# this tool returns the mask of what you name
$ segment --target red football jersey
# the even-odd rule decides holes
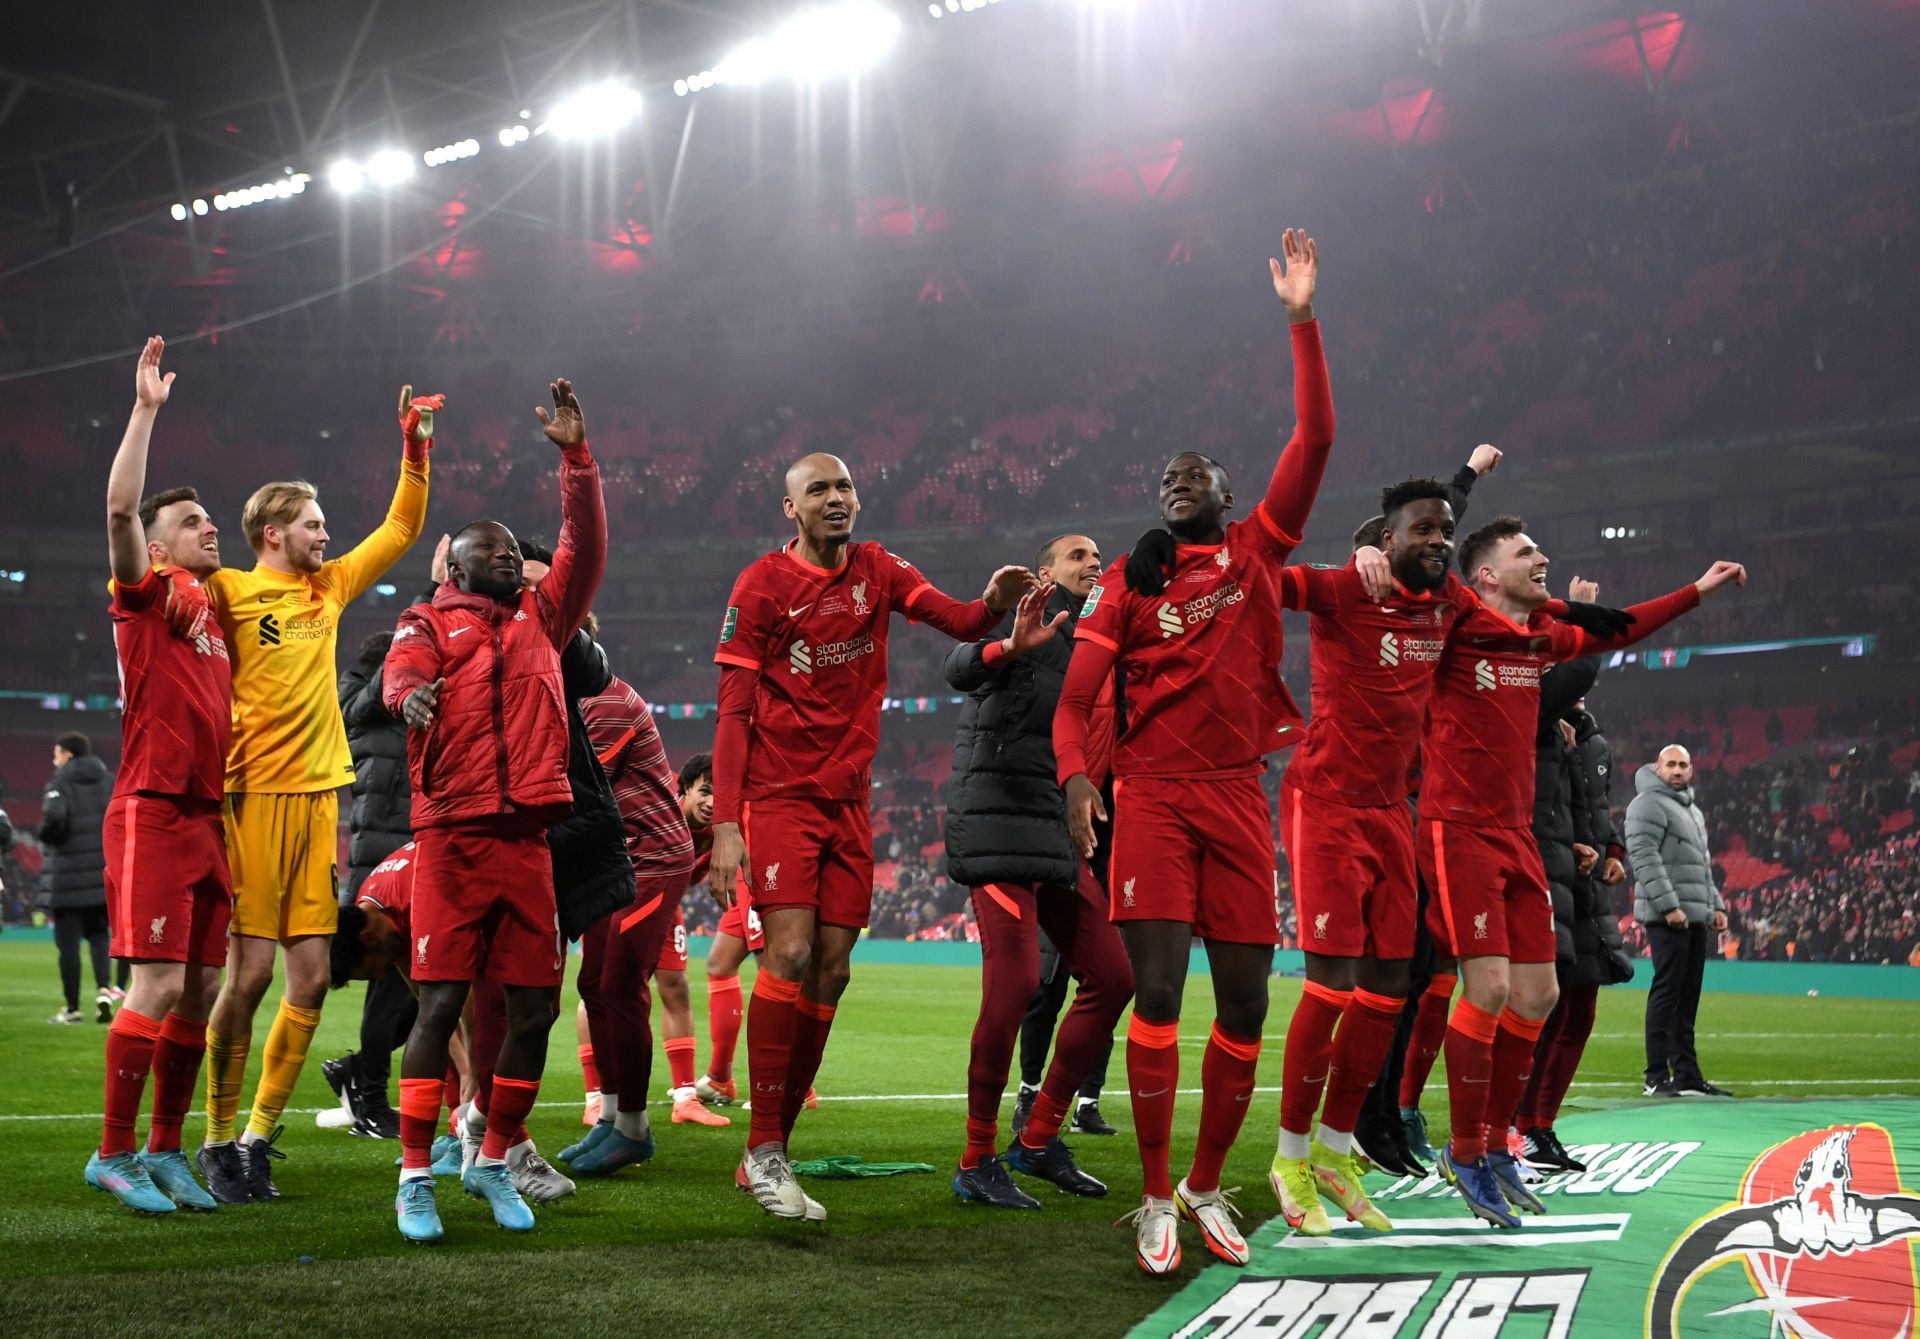
[[[980,600],[965,605],[940,593],[910,563],[875,543],[849,543],[845,562],[836,570],[821,569],[801,561],[790,544],[757,560],[736,579],[714,658],[719,665],[751,671],[755,677],[742,799],[782,795],[842,800],[866,797],[878,738],[880,708],[886,684],[888,617],[896,612],[960,639],[984,637],[999,620]],[[728,779],[716,774],[717,819],[729,813]]]
[[[578,701],[587,730],[611,786],[623,820],[629,852],[636,874],[642,878],[668,875],[691,868],[695,848],[679,803],[674,776],[650,708],[632,687],[615,677],[603,693]]]
[[[1053,725],[1059,781],[1088,772],[1087,740],[1092,710],[1103,682],[1118,664],[1127,724],[1114,746],[1115,776],[1220,777],[1255,773],[1265,755],[1293,742],[1302,717],[1282,679],[1281,574],[1316,497],[1334,435],[1333,406],[1317,321],[1291,325],[1297,423],[1260,501],[1249,516],[1226,527],[1224,544],[1179,546],[1165,590],[1160,596],[1138,596],[1126,586],[1124,554],[1090,591],[1074,632],[1076,645]]]
[[[222,800],[231,720],[231,677],[228,650],[205,587],[181,568],[153,568],[133,587],[112,583],[109,610],[113,623],[123,705],[121,761],[114,792],[177,795]]]
[[[1439,663],[1453,622],[1479,601],[1464,583],[1451,574],[1441,591],[1414,593],[1401,586],[1385,604],[1373,602],[1354,566],[1334,569],[1298,565],[1285,568],[1282,595],[1285,608],[1310,612],[1311,718],[1304,740],[1288,764],[1287,781],[1309,794],[1359,807],[1404,806]]]
[[[402,939],[409,942],[411,952],[411,904],[416,865],[416,845],[411,841],[374,867],[354,897],[357,903],[377,907],[389,915]]]
[[[1538,724],[1541,671],[1549,664],[1632,645],[1699,604],[1699,592],[1690,584],[1673,593],[1629,608],[1635,621],[1627,636],[1603,640],[1553,618],[1558,601],[1534,611],[1524,627],[1482,603],[1456,620],[1439,665],[1424,744],[1424,776],[1419,808],[1423,817],[1493,827],[1524,828],[1531,824],[1536,781],[1535,740]]]

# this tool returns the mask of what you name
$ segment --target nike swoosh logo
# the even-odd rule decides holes
[[[449,639],[473,630],[471,626],[454,629],[449,632]]]
[[[1136,1095],[1142,1098],[1151,1098],[1166,1094],[1170,1089],[1163,1087],[1162,1089],[1150,1091],[1142,1091]]]
[[[1462,1076],[1461,1082],[1465,1084],[1476,1084],[1485,1085],[1491,1081],[1488,1079],[1476,1079],[1466,1076]]]
[[[1250,1093],[1236,1095],[1236,1101],[1243,1104],[1249,1102],[1252,1094]]]
[[[1162,1242],[1162,1249],[1157,1253],[1148,1257],[1150,1261],[1156,1264],[1165,1263],[1171,1256],[1173,1245],[1173,1240],[1170,1236]]]
[[[786,611],[789,618],[794,618],[798,617],[811,607],[810,603]]]

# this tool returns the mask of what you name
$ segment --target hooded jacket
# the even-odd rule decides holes
[[[71,757],[56,770],[43,797],[43,815],[38,834],[47,854],[42,877],[53,910],[61,910],[106,905],[102,827],[113,788],[113,773],[96,754]]]
[[[1601,863],[1576,886],[1576,913],[1572,928],[1577,963],[1566,979],[1573,984],[1614,984],[1624,979],[1616,973],[1615,963],[1624,956],[1624,947],[1613,905],[1612,891],[1599,877],[1609,856],[1625,861],[1625,852],[1611,814],[1611,782],[1614,762],[1610,745],[1593,715],[1575,710],[1565,717],[1575,728],[1577,750],[1574,799],[1576,829],[1585,833],[1579,838],[1599,853]]]
[[[599,471],[584,443],[564,451],[560,473],[563,521],[551,568],[538,587],[521,591],[510,604],[443,583],[428,604],[416,604],[401,615],[385,665],[383,699],[390,714],[402,716],[402,704],[414,690],[437,679],[445,680],[431,728],[409,731],[408,750],[414,830],[518,813],[540,814],[550,825],[569,813],[574,800],[568,777],[569,719],[561,678],[561,652],[581,626],[605,570],[606,526]]]
[[[1635,780],[1637,794],[1625,813],[1626,848],[1635,881],[1634,916],[1644,924],[1658,924],[1675,906],[1682,909],[1692,924],[1710,924],[1712,913],[1726,905],[1713,879],[1706,825],[1691,786],[1675,790],[1661,779],[1652,763],[1640,767]]]

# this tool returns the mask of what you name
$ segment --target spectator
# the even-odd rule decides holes
[[[95,1001],[97,1022],[110,1023],[121,990],[110,979],[108,963],[109,928],[102,830],[113,783],[111,770],[92,751],[89,739],[81,733],[62,734],[53,747],[54,774],[44,795],[39,837],[47,852],[43,879],[52,912],[65,1004],[49,1021],[60,1024],[83,1022],[79,1007],[81,942],[88,944],[97,991]]]
[[[1655,973],[1648,997],[1645,1025],[1647,1096],[1732,1095],[1704,1080],[1695,1048],[1695,1024],[1711,933],[1726,929],[1725,903],[1713,880],[1705,821],[1692,792],[1693,765],[1686,748],[1671,744],[1636,775],[1636,795],[1626,813],[1626,847],[1635,878],[1635,916],[1645,927]]]

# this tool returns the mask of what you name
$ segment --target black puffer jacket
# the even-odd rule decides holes
[[[1575,756],[1566,746],[1558,725],[1561,716],[1590,689],[1598,674],[1598,661],[1589,658],[1552,666],[1542,674],[1540,714],[1536,738],[1536,784],[1532,831],[1542,858],[1554,908],[1558,970],[1564,974],[1576,964],[1576,951],[1572,928],[1576,915],[1575,887],[1580,881],[1573,846],[1580,839],[1574,817]]]
[[[623,822],[610,785],[594,749],[578,705],[579,699],[602,693],[613,680],[606,653],[585,629],[579,630],[563,652],[561,662],[569,725],[568,777],[573,799],[572,813],[548,830],[560,927],[567,939],[577,939],[599,919],[635,901],[635,874],[627,851]]]
[[[392,635],[384,634],[376,646],[369,646],[359,662],[342,673],[337,687],[355,774],[350,815],[349,874],[345,896],[351,899],[372,869],[411,840],[410,793],[405,725],[387,712],[382,699],[384,654]]]
[[[1011,614],[992,638],[954,647],[943,666],[950,686],[967,694],[957,726],[952,772],[946,787],[945,841],[950,879],[970,888],[997,881],[1074,886],[1078,860],[1068,833],[1063,794],[1057,782],[1051,732],[1054,714],[1071,656],[1073,628],[1082,600],[1060,587],[1048,602],[1047,619],[1064,610],[1069,617],[1051,640],[1020,657],[988,669],[982,664],[985,647],[1007,635]]]
[[[43,815],[38,834],[46,852],[42,884],[55,911],[106,905],[102,829],[113,786],[113,773],[97,755],[89,754],[71,758],[56,770],[43,797]]]
[[[1610,746],[1594,717],[1583,711],[1572,711],[1566,717],[1576,731],[1576,823],[1586,834],[1582,839],[1600,853],[1601,863],[1576,886],[1576,916],[1572,929],[1577,963],[1568,980],[1578,984],[1614,984],[1624,979],[1615,972],[1614,963],[1623,958],[1623,940],[1612,907],[1612,890],[1599,879],[1608,856],[1624,859],[1624,849],[1611,812],[1611,792],[1614,764]]]

